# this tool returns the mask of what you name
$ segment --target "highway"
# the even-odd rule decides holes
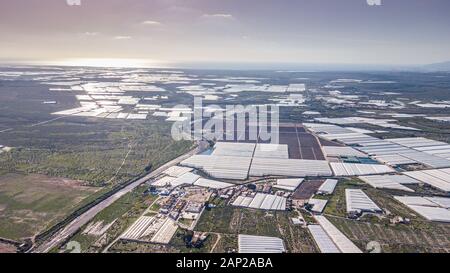
[[[156,177],[169,168],[178,164],[189,157],[202,151],[205,144],[201,142],[196,148],[185,154],[169,162],[142,178],[128,185],[111,196],[102,201],[75,219],[62,229],[50,237],[51,238],[39,246],[31,250],[32,252],[43,253],[47,252],[63,243],[68,238],[74,234],[82,227],[90,221],[101,211],[113,203],[126,194],[132,191],[137,187],[151,179]]]

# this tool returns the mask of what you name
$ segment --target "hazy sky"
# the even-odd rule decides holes
[[[382,0],[382,6],[369,6],[365,0],[81,0],[81,6],[68,6],[65,0],[0,0],[0,60],[57,61],[71,59],[117,58],[124,59],[146,59],[165,62],[306,63],[395,64],[416,64],[450,61],[450,0]]]

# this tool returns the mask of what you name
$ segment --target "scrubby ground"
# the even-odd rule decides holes
[[[43,175],[33,175],[11,174],[13,173],[0,176],[0,237],[16,240],[19,240],[25,237],[31,237],[42,231],[52,223],[61,219],[68,213],[74,209],[76,205],[89,196],[95,193],[99,189],[83,186],[83,181],[78,181],[67,179],[50,177]]]

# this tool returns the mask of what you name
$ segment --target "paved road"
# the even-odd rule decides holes
[[[109,197],[90,209],[86,212],[75,219],[71,222],[63,229],[59,231],[49,239],[49,240],[33,250],[33,252],[44,253],[49,251],[53,248],[64,242],[66,239],[76,233],[80,228],[86,224],[91,220],[101,211],[116,201],[121,197],[130,192],[137,187],[142,184],[151,179],[156,177],[169,168],[178,164],[182,161],[195,154],[202,150],[204,148],[203,145],[199,145],[199,147],[167,163],[161,167],[146,176],[127,186],[119,191],[115,194]]]

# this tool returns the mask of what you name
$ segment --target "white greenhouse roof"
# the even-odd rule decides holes
[[[212,154],[212,155],[219,156],[227,156],[248,157],[252,157],[254,153],[256,145],[257,144],[251,143],[238,143],[219,142],[214,146],[214,150]]]
[[[282,144],[257,144],[254,155],[254,157],[261,158],[281,158],[288,159],[289,157],[288,149],[288,145]]]
[[[428,220],[433,221],[450,223],[450,210],[443,208],[437,207],[433,207],[421,206],[409,205],[411,206],[407,206]]]
[[[337,187],[338,180],[334,179],[327,179],[320,187],[317,192],[317,193],[322,194],[331,194],[334,192],[336,185]]]
[[[360,176],[359,178],[368,184],[375,188],[379,188],[392,189],[406,191],[411,192],[415,191],[403,185],[406,184],[419,184],[420,182],[414,179],[404,175],[375,175],[373,176]]]
[[[363,164],[343,163],[330,163],[331,167],[333,171],[336,176],[357,176],[375,174],[393,173],[395,170],[389,167],[384,165],[370,164]]]
[[[191,185],[195,183],[200,177],[200,176],[190,172],[188,173],[186,173],[181,176],[177,178],[171,182],[170,183],[172,187],[177,187],[183,185]]]
[[[179,177],[185,174],[186,173],[193,171],[193,169],[192,168],[177,166],[173,166],[163,172],[165,174],[172,177]]]
[[[360,152],[350,147],[346,147],[328,146],[321,147],[327,156],[351,156],[364,157],[367,155],[365,154]]]
[[[201,178],[194,183],[195,186],[206,187],[204,188],[220,189],[227,188],[233,186],[233,184],[227,183],[209,179]]]
[[[346,189],[345,194],[346,192],[346,199],[347,213],[358,212],[356,213],[363,212],[380,212],[382,211],[361,189]]]
[[[224,156],[204,155],[195,155],[179,163],[184,166],[200,169],[207,173],[211,176],[217,178],[243,180],[247,179],[251,161],[251,157]]]
[[[312,205],[311,211],[317,213],[322,213],[326,206],[328,202],[328,200],[319,199],[315,199],[311,198],[308,202],[308,204]]]
[[[274,187],[277,188],[289,191],[295,191],[300,185],[304,180],[303,178],[295,178],[293,179],[278,179]]]
[[[314,239],[321,253],[341,253],[337,246],[336,246],[331,238],[320,225],[308,225],[308,228]]]
[[[287,199],[284,197],[268,194],[258,193],[253,197],[246,197],[240,196],[236,198],[232,205],[239,207],[245,207],[257,209],[268,210],[279,210],[283,211],[286,210],[286,203]]]
[[[315,218],[320,225],[327,234],[342,253],[362,253],[362,251],[349,239],[338,229],[325,217],[323,216],[315,216]]]
[[[286,250],[282,239],[274,237],[255,236],[251,235],[242,235],[240,234],[238,238],[239,253],[248,253],[252,254],[257,253],[282,253],[286,252]]]
[[[423,197],[413,196],[395,196],[394,198],[405,205],[409,206],[411,205],[420,206],[439,207],[439,205]]]
[[[450,169],[441,169],[437,170],[431,170],[419,171],[405,172],[404,174],[415,179],[420,181],[433,187],[441,190],[446,192],[450,192]]]
[[[260,158],[254,158],[251,167],[250,172],[250,176],[267,176],[271,175],[278,176],[300,177],[315,176],[330,176],[332,173],[327,161],[311,160],[289,159],[282,159]]]

